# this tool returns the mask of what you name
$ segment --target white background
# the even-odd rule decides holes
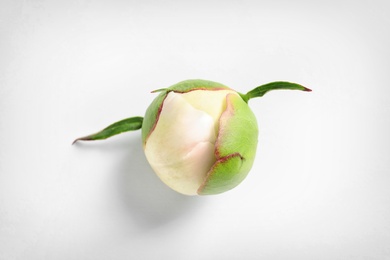
[[[0,259],[304,259],[390,259],[390,137],[389,71],[390,65],[390,10],[388,1],[89,1],[2,0],[0,4]],[[140,131],[124,134],[105,141],[70,145],[74,138],[94,132],[120,119],[143,114],[155,95],[149,92],[193,77],[217,81],[243,92],[265,83],[278,80],[294,81],[313,89],[311,93],[296,91],[275,91],[249,102],[259,121],[260,135],[256,161],[247,179],[235,189],[217,196],[187,197],[171,191],[154,175],[143,154]]]

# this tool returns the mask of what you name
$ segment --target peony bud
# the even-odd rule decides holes
[[[242,182],[249,172],[254,162],[258,138],[258,131],[257,120],[247,103],[249,99],[261,96],[270,90],[277,89],[295,89],[307,91],[311,91],[297,84],[286,82],[274,82],[258,87],[244,95],[233,90],[219,83],[202,80],[187,80],[174,85],[168,88],[154,91],[160,93],[146,110],[145,117],[134,117],[120,121],[95,134],[74,140],[94,140],[103,139],[122,132],[142,128],[143,145],[146,157],[151,166],[161,180],[173,190],[186,195],[200,195],[217,194],[230,190]]]

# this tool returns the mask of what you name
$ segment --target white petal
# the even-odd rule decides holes
[[[163,182],[178,192],[190,195],[195,195],[205,176],[215,161],[214,152],[214,145],[216,137],[214,126],[214,118],[207,113],[194,108],[183,98],[181,94],[170,92],[166,98],[156,127],[149,137],[145,146],[145,153],[148,160],[152,167]]]
[[[219,119],[222,113],[226,108],[226,96],[231,93],[238,95],[237,92],[230,90],[196,90],[185,93],[181,96],[195,108],[199,110],[203,111],[209,114],[213,118],[214,124],[214,128],[217,136],[219,124]]]

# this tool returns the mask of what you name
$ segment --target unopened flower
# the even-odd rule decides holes
[[[159,94],[149,106],[144,117],[132,117],[113,124],[95,134],[76,139],[75,142],[79,140],[95,140],[104,139],[122,132],[134,130],[142,128],[143,145],[146,157],[152,168],[163,182],[177,192],[188,195],[200,195],[217,194],[230,190],[242,182],[249,172],[254,162],[258,138],[258,127],[256,118],[247,103],[251,98],[263,96],[266,92],[276,89],[293,89],[307,91],[311,90],[297,84],[286,82],[275,82],[263,85],[254,89],[246,94],[242,94],[219,83],[203,80],[188,80],[176,84],[168,88],[156,90]]]

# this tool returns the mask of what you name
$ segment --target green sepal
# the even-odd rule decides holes
[[[198,192],[199,195],[213,195],[225,192],[235,187],[244,180],[247,175],[247,172],[243,172],[241,168],[244,162],[243,158],[238,154],[232,154],[231,156],[221,159],[216,162],[211,169],[210,176],[205,184]]]
[[[219,124],[219,131],[215,146],[216,162],[208,173],[204,182],[198,190],[198,195],[206,195],[222,193],[235,187],[243,181],[249,172],[253,164],[256,152],[258,137],[258,129],[256,117],[245,102],[238,96],[234,94],[227,94],[226,110],[222,113]]]
[[[230,88],[220,83],[206,80],[196,79],[190,79],[192,80],[188,80],[182,81],[166,89],[168,91],[173,91],[179,93],[184,93],[195,90],[231,90]]]
[[[142,128],[142,141],[145,146],[146,142],[146,141],[150,134],[156,126],[160,112],[161,112],[163,103],[166,97],[168,92],[165,90],[161,90],[160,94],[154,99],[147,109],[145,113],[144,120]]]
[[[249,99],[257,97],[261,97],[269,91],[274,90],[282,89],[287,90],[296,90],[307,91],[311,91],[311,89],[309,89],[301,85],[294,83],[282,81],[276,81],[278,82],[273,82],[262,85],[250,91],[246,94],[239,93],[242,98],[245,102],[249,102]]]
[[[166,88],[160,88],[162,89],[157,89],[150,92],[152,93],[156,93],[160,92],[165,91],[168,89]]]
[[[75,139],[72,144],[73,144],[78,141],[86,141],[99,140],[106,139],[112,136],[125,132],[130,131],[137,130],[141,128],[143,123],[143,118],[141,117],[134,117],[130,118],[127,118],[112,124],[97,133]]]

